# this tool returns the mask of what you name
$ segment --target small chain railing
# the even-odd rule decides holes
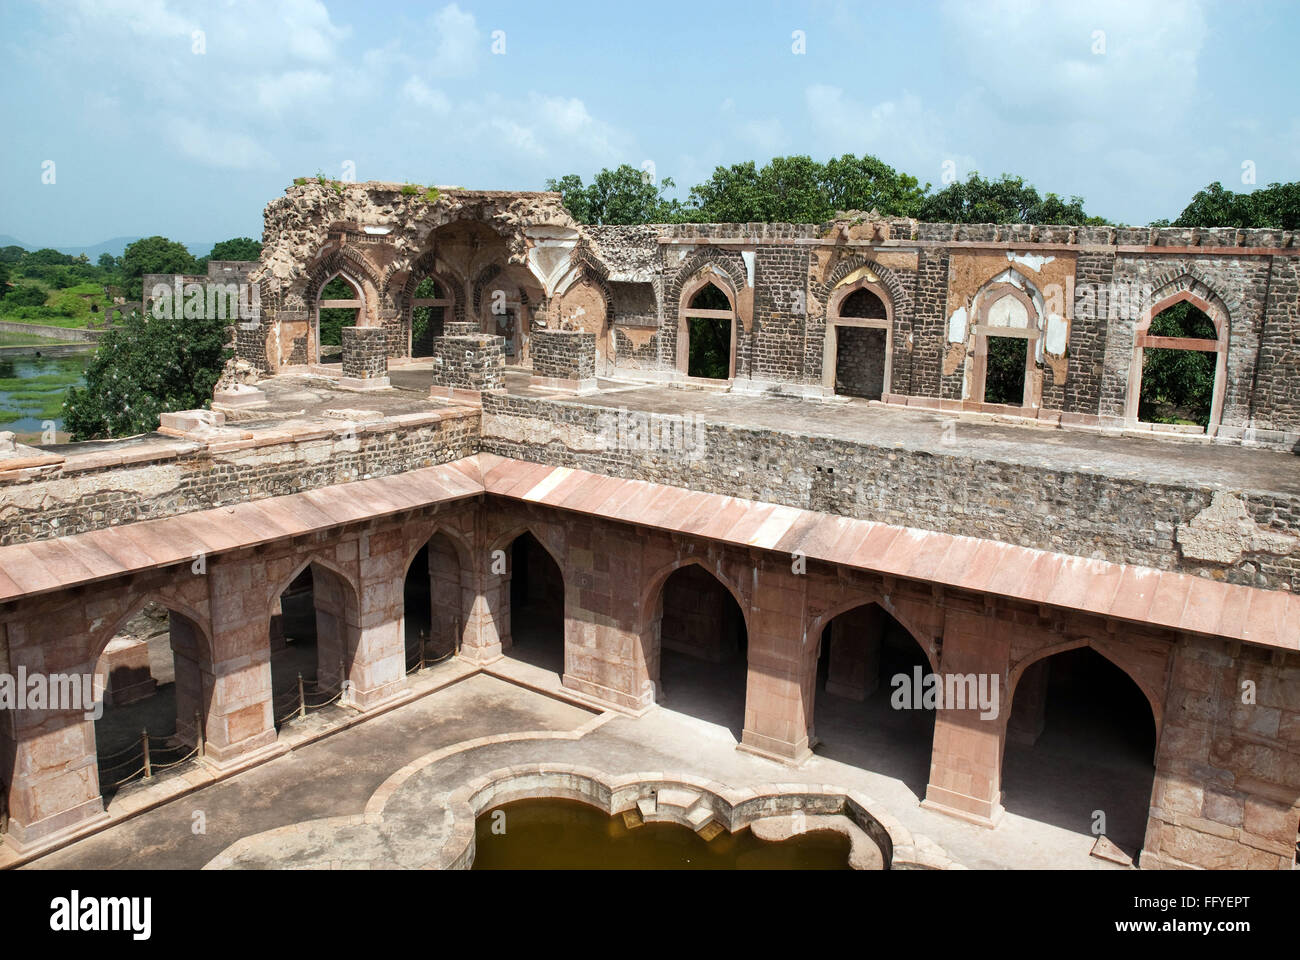
[[[156,774],[205,755],[205,738],[201,711],[195,710],[195,744],[192,748],[184,742],[174,743],[175,734],[163,737],[150,736],[146,727],[142,731],[138,741],[114,753],[98,756],[98,770],[101,790],[118,788],[137,779],[149,780]],[[123,775],[118,775],[125,770],[131,771]]]
[[[297,676],[296,689],[291,689],[273,699],[273,708],[277,724],[283,724],[292,720],[304,718],[309,711],[320,709],[340,701],[346,692],[346,673],[345,662],[339,660],[339,681],[334,684],[323,684],[316,680],[305,680],[300,672]]]
[[[446,653],[431,655],[429,649],[429,638],[422,629],[417,639],[406,644],[407,676],[411,675],[430,666],[449,660],[459,652],[460,620],[458,616],[454,619],[451,634],[453,641],[452,648]]]

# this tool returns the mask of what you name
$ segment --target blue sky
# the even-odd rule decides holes
[[[949,2],[748,2],[388,3],[381,0],[211,0],[199,4],[172,0],[5,0],[0,5],[0,49],[4,142],[0,150],[0,231],[34,244],[87,244],[118,235],[162,234],[187,241],[261,234],[261,209],[297,175],[341,176],[351,161],[357,178],[539,190],[548,177],[646,161],[684,188],[707,177],[716,165],[783,154],[870,153],[939,187],[946,174],[1017,172],[1044,191],[1084,195],[1089,211],[1131,224],[1177,215],[1194,192],[1213,180],[1244,191],[1242,163],[1253,163],[1257,185],[1300,179],[1300,134],[1293,75],[1300,6],[1289,3],[1113,0],[953,0]],[[504,31],[504,53],[493,53],[494,31]],[[794,31],[802,31],[806,53],[794,53]],[[48,160],[54,161],[54,184],[41,182]]]

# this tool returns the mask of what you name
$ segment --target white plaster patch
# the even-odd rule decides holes
[[[948,343],[962,343],[966,341],[968,320],[966,307],[961,307],[950,316],[948,326]]]
[[[1041,271],[1042,266],[1055,260],[1055,256],[1047,256],[1027,254],[1017,254],[1008,250],[1007,255],[1008,260],[1022,265],[1037,272]]]
[[[1212,494],[1211,504],[1188,523],[1178,527],[1176,537],[1185,558],[1225,564],[1235,564],[1247,553],[1266,553],[1283,556],[1300,552],[1300,537],[1283,531],[1266,528],[1255,523],[1241,498],[1233,493],[1217,491]]]
[[[1045,343],[1046,351],[1053,356],[1061,356],[1065,354],[1068,341],[1068,325],[1065,319],[1055,314],[1047,317]]]
[[[741,256],[746,268],[747,278],[747,283],[751,288],[754,286],[755,264],[755,253],[752,251],[742,251]]]

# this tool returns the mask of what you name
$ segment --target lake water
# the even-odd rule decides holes
[[[0,429],[22,434],[40,434],[46,421],[53,421],[56,430],[63,430],[62,402],[70,386],[83,386],[86,368],[94,354],[89,351],[65,356],[38,356],[34,354],[0,354]]]

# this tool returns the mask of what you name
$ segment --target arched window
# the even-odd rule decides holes
[[[352,280],[342,273],[338,273],[323,285],[317,299],[317,355],[313,361],[319,363],[342,362],[342,327],[356,324],[364,303],[361,285]]]
[[[870,280],[861,280],[832,294],[829,306],[825,351],[823,357],[823,388],[840,395],[879,400],[888,392],[892,362],[892,327],[891,312],[883,289]]]
[[[1172,303],[1153,315],[1138,335],[1135,351],[1140,354],[1139,381],[1135,390],[1137,397],[1137,418],[1140,422],[1208,430],[1214,413],[1220,353],[1220,334],[1213,319],[1192,301],[1184,299]]]
[[[684,291],[679,322],[678,369],[687,376],[715,380],[727,380],[734,376],[734,351],[736,336],[736,314],[731,297],[711,279],[702,278],[701,283]]]

